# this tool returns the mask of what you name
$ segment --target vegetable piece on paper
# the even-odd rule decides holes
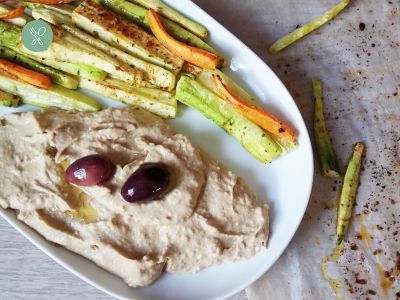
[[[341,12],[352,0],[345,0],[340,3],[329,10],[321,16],[297,29],[283,37],[274,43],[268,50],[272,53],[276,53],[284,49],[303,37],[322,26],[331,20]]]
[[[291,128],[277,120],[276,118],[266,111],[259,107],[248,103],[242,100],[226,87],[219,75],[213,75],[214,80],[221,95],[227,102],[241,113],[245,117],[267,131],[282,148],[287,151],[290,151],[297,147],[296,136],[295,132]]]
[[[340,170],[336,155],[331,141],[326,128],[323,110],[323,88],[322,83],[319,79],[315,78],[312,80],[315,103],[314,130],[316,146],[319,157],[321,168],[322,174],[327,177],[337,178],[340,177]]]
[[[203,39],[206,39],[208,35],[208,32],[206,28],[200,24],[189,19],[178,12],[172,8],[166,5],[160,0],[130,0],[130,1],[138,4],[148,8],[154,9],[158,13],[171,20],[179,24]]]
[[[194,64],[200,67],[213,70],[217,68],[219,61],[218,56],[205,50],[187,45],[186,44],[175,39],[167,33],[157,13],[153,9],[149,9],[147,16],[150,28],[160,43],[170,50],[173,53],[184,60]]]
[[[51,86],[51,78],[47,76],[42,74],[23,67],[6,60],[0,58],[0,73],[13,79],[27,83],[46,90]]]
[[[352,214],[352,212],[358,189],[359,185],[360,171],[361,170],[362,158],[365,146],[361,143],[357,143],[354,148],[353,152],[348,164],[343,182],[343,184],[339,202],[338,205],[338,210],[336,231],[337,237],[337,245],[340,245],[342,242],[348,229]]]
[[[269,163],[281,154],[281,148],[268,134],[258,126],[244,117],[225,101],[194,80],[186,76],[182,76],[177,85],[176,94],[176,99],[181,102],[199,111],[214,122],[243,145],[242,146],[257,159],[261,162],[265,163]]]

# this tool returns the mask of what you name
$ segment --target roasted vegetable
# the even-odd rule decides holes
[[[32,2],[36,4],[56,5],[66,3],[70,3],[76,1],[74,0],[25,0],[25,2]]]
[[[12,107],[17,107],[19,104],[21,100],[21,98],[20,97],[4,91],[0,90],[0,104],[1,106]]]
[[[73,75],[82,77],[90,80],[94,80],[99,81],[104,80],[107,76],[107,72],[104,71],[92,66],[84,64],[63,62],[61,61],[49,59],[44,59],[34,56],[30,56],[32,59],[47,65],[53,68]]]
[[[24,5],[31,10],[39,8],[45,8],[71,17],[71,15],[75,7],[69,4],[64,4],[50,5],[37,3],[25,2],[24,1]]]
[[[207,70],[203,69],[195,72],[196,80],[198,82],[209,89],[211,91],[218,95],[219,97],[223,97],[218,88],[214,79],[214,75],[219,76],[230,91],[236,95],[242,100],[254,105],[257,105],[257,101],[248,93],[242,88],[238,85],[228,76],[218,69],[214,70]]]
[[[175,74],[179,73],[183,64],[183,60],[173,54],[160,44],[156,38],[135,24],[117,14],[110,11],[92,0],[85,0],[73,11],[72,18],[75,24],[86,31],[96,35],[102,40],[112,45],[130,53],[140,58],[165,68],[171,71]]]
[[[18,53],[22,55],[27,56],[32,59],[55,69],[59,70],[75,75],[79,75],[86,78],[93,80],[103,80],[107,75],[107,73],[95,67],[84,64],[78,63],[75,64],[56,60],[48,58],[43,58],[35,54],[31,55],[19,47],[21,33],[22,29],[19,27],[5,22],[0,20],[0,45],[9,48]]]
[[[351,0],[344,0],[321,16],[297,29],[275,42],[270,48],[269,51],[272,53],[276,53],[284,49],[303,37],[320,27],[331,20],[337,15],[349,4]]]
[[[143,80],[165,89],[172,90],[175,86],[176,77],[173,73],[159,66],[147,62],[129,54],[102,41],[83,31],[76,27],[67,11],[63,14],[57,11],[42,7],[32,9],[32,15],[36,18],[40,18],[60,27],[92,46],[105,52],[124,63],[141,71],[142,72]],[[91,80],[100,81],[105,78],[99,79],[90,78],[83,75],[81,76]],[[141,85],[146,85],[143,81]]]
[[[280,146],[286,151],[291,151],[297,147],[296,134],[290,127],[284,124],[279,121],[267,111],[257,106],[248,103],[240,98],[227,88],[219,75],[213,75],[214,81],[215,81],[219,92],[226,101],[236,109],[245,117],[267,131]]]
[[[76,77],[65,73],[55,69],[42,64],[28,57],[14,51],[5,47],[0,46],[0,57],[16,63],[30,69],[41,73],[51,77],[52,81],[53,82],[60,85],[70,89],[76,89],[78,86],[78,81]]]
[[[14,24],[18,26],[25,26],[28,22],[32,20],[33,19],[29,16],[25,14],[22,14],[18,16],[18,17],[10,19],[6,19],[7,22]],[[8,6],[2,3],[0,3],[0,14],[4,14],[12,11],[14,8]]]
[[[23,46],[22,42],[20,42],[19,47],[23,52],[39,58],[56,60],[74,63],[80,63],[90,65],[111,74],[119,79],[129,82],[136,86],[140,86],[141,79],[141,72],[138,71],[123,64],[119,61],[99,50],[89,45],[65,31],[61,29],[53,27],[54,38],[50,46],[47,50],[39,52],[34,52],[27,49]]]
[[[41,107],[49,107],[53,106],[65,109],[74,109],[82,111],[96,111],[101,109],[100,103],[76,91],[64,88],[58,85],[54,84],[47,90],[38,88],[29,84],[23,83],[2,75],[0,75],[0,89],[9,93],[17,95],[21,97],[23,103]]]
[[[197,66],[207,69],[213,70],[217,68],[219,61],[218,56],[202,49],[190,46],[173,38],[165,29],[157,13],[153,9],[149,9],[147,13],[147,18],[150,27],[153,33],[161,44],[167,48],[173,53],[184,60],[189,62]]]
[[[16,80],[33,85],[40,88],[48,90],[51,85],[51,78],[47,76],[42,74],[23,67],[9,61],[0,58],[0,74],[2,74]]]
[[[330,138],[326,129],[324,116],[323,109],[323,90],[322,83],[319,79],[316,78],[312,79],[314,97],[315,101],[314,131],[316,146],[319,157],[321,167],[321,171],[324,176],[336,178],[340,177],[340,170],[336,155]]]
[[[134,88],[119,80],[109,79],[99,82],[81,79],[80,83],[80,87],[97,93],[110,98],[127,104],[141,107],[164,118],[173,118],[176,116],[177,108],[177,103],[173,95],[167,92],[158,89],[146,88]]]
[[[146,14],[147,14],[148,9],[125,0],[94,0],[98,3],[126,18],[147,29],[150,30]],[[165,28],[168,33],[179,41],[184,42],[192,46],[203,49],[209,52],[216,54],[215,50],[200,38],[196,35],[182,27],[182,26],[166,18],[160,16],[161,21]]]
[[[365,146],[361,143],[357,143],[354,148],[353,152],[348,164],[344,178],[340,198],[338,205],[337,222],[336,230],[337,238],[337,245],[341,244],[345,236],[348,229],[352,214],[352,212],[358,189],[359,185],[360,172],[362,163],[362,158]]]
[[[130,1],[141,5],[145,7],[154,9],[157,12],[167,18],[181,25],[185,28],[192,32],[203,39],[206,39],[208,35],[208,32],[206,28],[200,24],[189,19],[169,6],[165,5],[162,1],[158,0],[130,0]]]
[[[24,14],[25,7],[21,5],[19,5],[14,9],[7,12],[0,13],[0,19],[6,20],[9,19],[14,19],[19,17],[23,14]]]
[[[264,163],[269,163],[275,158],[280,155],[281,150],[278,144],[276,144],[270,136],[255,124],[245,118],[230,105],[213,93],[194,80],[186,76],[182,76],[177,85],[176,94],[176,99],[181,102],[199,111],[214,122],[221,127],[242,144],[243,147],[258,160]]]

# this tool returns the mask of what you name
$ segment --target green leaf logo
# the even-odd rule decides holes
[[[39,52],[44,51],[48,49],[53,39],[53,33],[51,28],[48,23],[47,23],[42,20],[35,20],[27,23],[24,27],[22,31],[22,42],[25,48],[31,51],[35,52]]]

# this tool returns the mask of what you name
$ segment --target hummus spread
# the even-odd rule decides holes
[[[15,210],[19,219],[37,231],[47,239],[83,256],[120,277],[130,286],[146,286],[158,278],[163,271],[180,273],[195,272],[212,265],[246,259],[265,248],[268,236],[268,206],[259,202],[241,178],[226,170],[196,147],[183,135],[175,133],[164,121],[152,114],[137,108],[120,110],[110,108],[100,112],[88,113],[69,112],[56,109],[35,112],[8,115],[0,119],[0,206]],[[127,203],[120,195],[121,187],[130,175],[144,162],[161,162],[167,165],[171,173],[171,183],[168,192],[159,199],[142,203]],[[92,154],[98,154],[111,160],[117,167],[112,178],[101,186],[75,188],[66,181],[64,171],[68,164],[80,158]]]

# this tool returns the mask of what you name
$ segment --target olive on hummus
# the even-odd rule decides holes
[[[133,108],[121,110],[111,108],[98,112],[84,113],[50,109],[42,111],[8,115],[0,119],[0,206],[15,210],[19,219],[37,231],[48,240],[58,244],[93,261],[98,265],[122,278],[130,286],[148,286],[165,271],[181,273],[195,272],[212,265],[246,259],[265,249],[268,236],[268,206],[258,202],[255,195],[241,178],[228,171],[197,148],[184,136],[176,133],[160,118],[139,108]],[[154,163],[166,165],[169,173],[168,189],[151,201],[129,202],[121,196],[121,189],[127,181],[141,166]],[[112,173],[106,171],[107,179],[96,185],[80,186],[70,184],[66,177],[66,171],[73,162],[91,155],[97,155],[110,161],[114,167]]]

